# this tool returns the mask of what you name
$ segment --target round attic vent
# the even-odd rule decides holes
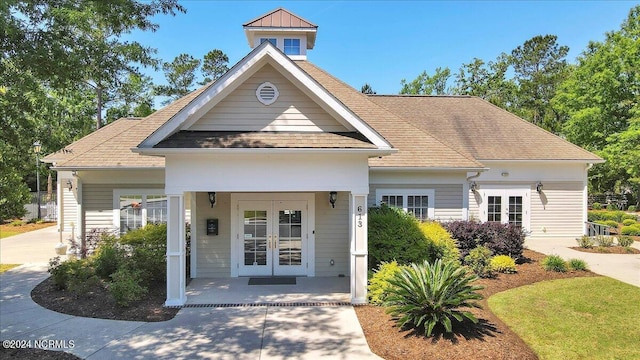
[[[266,105],[270,105],[274,103],[277,99],[279,95],[279,91],[277,90],[276,86],[269,82],[265,82],[258,86],[256,93],[256,97],[262,104]]]

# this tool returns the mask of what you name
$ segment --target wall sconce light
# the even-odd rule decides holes
[[[538,183],[537,181],[536,187],[536,191],[539,193],[541,193],[543,189],[543,184],[539,181]]]
[[[208,192],[208,196],[211,207],[212,209],[216,203],[216,192]]]
[[[66,184],[68,188],[68,189],[70,192],[73,188],[73,181],[72,183],[71,179],[67,179]]]
[[[475,193],[477,191],[478,187],[477,183],[474,181],[472,182],[471,182],[470,186],[470,190]]]
[[[335,204],[337,200],[337,192],[333,191],[332,190],[329,194],[329,201],[333,209],[334,207],[335,209]]]

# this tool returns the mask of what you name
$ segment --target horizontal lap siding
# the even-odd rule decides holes
[[[202,131],[317,131],[337,132],[347,130],[343,126],[284,77],[271,66],[266,65],[229,95],[195,123],[189,130]],[[270,82],[276,86],[279,92],[279,96],[275,103],[265,106],[257,100],[255,92],[259,85],[266,81]]]
[[[436,184],[432,185],[426,184],[409,185],[405,184],[399,185],[392,185],[387,184],[383,185],[370,185],[370,192],[368,198],[369,206],[376,206],[376,191],[379,189],[414,189],[418,190],[427,189],[433,189],[435,192],[435,208],[434,214],[436,219],[441,220],[455,220],[462,219],[463,213],[462,207],[463,205],[463,188],[461,184]]]
[[[583,184],[580,182],[544,182],[544,187],[541,195],[532,190],[531,209],[531,238],[542,237],[569,238],[581,236],[584,230],[583,213],[585,206],[583,196]]]
[[[197,277],[201,278],[230,277],[231,273],[230,265],[231,261],[231,250],[230,246],[231,242],[231,224],[230,220],[231,206],[231,197],[230,193],[217,193],[216,198],[216,204],[212,209],[208,199],[208,193],[200,192],[196,194],[196,217],[195,222],[191,225],[197,228],[197,239],[192,239],[192,246],[196,246],[197,266]],[[206,219],[217,218],[218,222],[219,231],[218,235],[206,235]]]
[[[115,185],[109,184],[84,184],[82,188],[83,210],[83,214],[85,225],[85,232],[94,229],[114,229],[113,218],[113,193],[114,189],[151,189],[164,188],[160,185],[146,185],[136,184],[132,185],[122,184]]]
[[[315,201],[316,207],[315,260],[316,276],[337,276],[341,274],[348,276],[350,272],[349,259],[349,198],[350,194],[346,192],[338,192],[337,197],[336,207],[332,208],[328,201],[328,193],[324,192],[318,192]],[[329,265],[332,258],[334,261],[334,265]]]
[[[77,206],[77,202],[75,196],[75,190],[69,190],[66,186],[62,186],[62,214],[63,227],[64,231],[71,231],[71,223],[74,223],[77,228],[77,213],[78,215]]]

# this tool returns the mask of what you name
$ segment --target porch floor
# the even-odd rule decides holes
[[[258,304],[268,305],[280,304],[333,303],[350,303],[350,277],[296,277],[296,285],[248,285],[249,277],[239,277],[237,278],[193,278],[186,289],[187,301],[186,305]]]

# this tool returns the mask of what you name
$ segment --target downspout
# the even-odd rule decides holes
[[[583,186],[583,225],[584,223],[583,230],[583,236],[588,234],[587,226],[588,218],[588,174],[589,170],[593,167],[594,163],[588,163],[585,167],[585,172]]]

